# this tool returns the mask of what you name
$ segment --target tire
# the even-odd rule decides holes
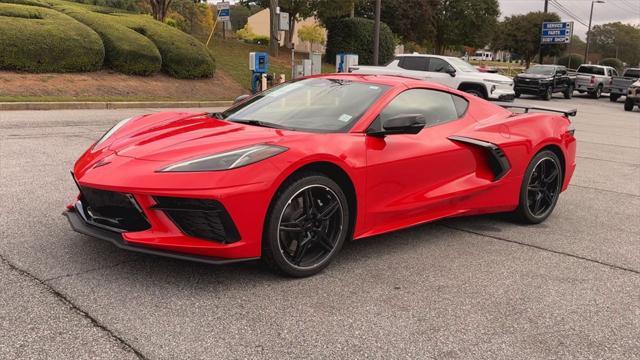
[[[618,95],[610,94],[609,96],[609,100],[612,102],[617,102],[617,100],[622,96]]]
[[[592,97],[596,99],[599,99],[601,97],[602,89],[602,85],[599,85],[591,94]]]
[[[552,87],[549,86],[545,91],[545,92],[542,97],[543,100],[547,101],[551,100],[553,95],[553,91]]]
[[[573,85],[569,85],[565,90],[563,94],[565,99],[571,99],[573,95],[574,90],[574,86]]]
[[[339,185],[329,178],[319,173],[306,173],[288,180],[276,194],[265,223],[262,246],[262,259],[274,272],[293,277],[304,277],[313,275],[324,269],[340,250],[350,232],[350,211],[347,199]]]
[[[521,97],[521,93],[519,91],[515,91],[515,98],[519,98]]]
[[[546,220],[553,211],[557,203],[561,190],[563,178],[562,167],[559,159],[555,153],[549,150],[545,150],[538,153],[533,157],[528,166],[521,187],[518,207],[513,213],[518,221],[527,224],[537,224]]]
[[[633,111],[634,105],[635,107],[635,102],[634,100],[630,98],[626,98],[624,105],[624,110],[627,111]]]

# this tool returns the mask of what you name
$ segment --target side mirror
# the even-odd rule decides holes
[[[238,96],[234,101],[233,104],[236,104],[242,102],[252,96],[247,94],[246,94]]]
[[[450,67],[446,69],[446,73],[448,73],[451,77],[455,77],[456,75],[456,70],[454,68]]]
[[[382,125],[383,130],[375,131],[366,132],[370,135],[375,136],[382,136],[396,134],[418,134],[426,125],[425,117],[420,114],[401,114],[385,121]]]

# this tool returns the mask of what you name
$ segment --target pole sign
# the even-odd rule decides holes
[[[571,38],[573,34],[573,22],[543,22],[541,32],[541,44],[568,44],[571,42]]]
[[[216,4],[218,11],[217,21],[227,22],[230,21],[230,3],[225,1]]]
[[[289,31],[290,19],[289,13],[284,12],[280,12],[279,15],[279,21],[278,23],[280,32],[281,31]]]

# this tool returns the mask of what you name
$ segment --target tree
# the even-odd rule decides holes
[[[298,31],[298,37],[301,41],[305,41],[309,42],[310,46],[310,51],[313,51],[313,44],[325,44],[326,42],[325,29],[317,24],[310,25],[302,25]]]
[[[151,8],[153,18],[159,21],[163,22],[170,7],[173,0],[147,0]]]
[[[456,45],[464,45],[481,48],[490,43],[495,31],[500,13],[497,0],[431,0],[430,2],[434,7],[433,12],[429,20],[433,29],[434,33],[433,41],[434,49],[437,54],[442,54],[447,46]],[[540,33],[539,28],[535,30],[536,35]]]
[[[381,4],[381,21],[387,24],[394,33],[398,35],[404,40],[418,43],[422,43],[429,37],[431,37],[433,31],[430,21],[425,21],[425,19],[432,19],[433,16],[434,0],[383,0]],[[355,9],[355,16],[374,19],[375,4],[375,0],[359,0]]]
[[[601,25],[597,25],[592,28],[590,38],[590,44],[595,53],[599,53],[605,58],[617,58],[625,62],[634,66],[640,64],[640,27],[628,24],[624,24],[620,22],[614,22]]]
[[[523,57],[526,63],[527,69],[530,65],[531,61],[535,56],[540,48],[540,36],[542,23],[546,21],[560,21],[560,17],[555,13],[531,12],[526,14],[507,17],[499,24],[494,41],[494,47],[503,50],[508,50]],[[559,55],[567,47],[562,45],[547,45],[545,48],[545,54],[549,56]]]

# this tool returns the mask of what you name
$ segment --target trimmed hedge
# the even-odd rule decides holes
[[[362,65],[368,65],[373,63],[373,37],[374,21],[362,18],[342,18],[330,23],[328,29],[328,39],[326,47],[326,55],[329,62],[334,63],[337,54],[341,52],[359,54],[359,63]],[[380,31],[379,52],[379,63],[383,64],[392,60],[394,56],[395,45],[393,33],[386,24],[381,23]]]
[[[568,68],[573,69],[577,69],[579,65],[580,65],[584,63],[584,57],[580,55],[576,54],[569,54],[562,56],[557,61],[558,65],[562,65]]]
[[[616,58],[605,58],[600,61],[600,65],[609,66],[614,68],[619,72],[620,72],[624,69],[624,65],[622,61]]]
[[[105,64],[116,71],[126,74],[137,75],[148,75],[157,72],[161,69],[162,61],[161,55],[154,43],[148,38],[129,28],[109,19],[111,15],[89,11],[74,5],[55,5],[54,8],[68,15],[90,27],[100,35],[104,44],[105,50]]]
[[[211,54],[204,44],[193,37],[177,29],[163,23],[157,21],[146,15],[134,15],[118,13],[103,16],[111,16],[115,22],[130,28],[150,39],[157,47],[162,57],[162,70],[169,75],[179,78],[195,78],[212,77],[215,71],[215,63]]]
[[[0,69],[16,70],[32,72],[69,72],[96,71],[102,67],[105,54],[104,46],[98,34],[90,28],[68,16],[47,8],[14,4],[0,3],[0,65]]]

